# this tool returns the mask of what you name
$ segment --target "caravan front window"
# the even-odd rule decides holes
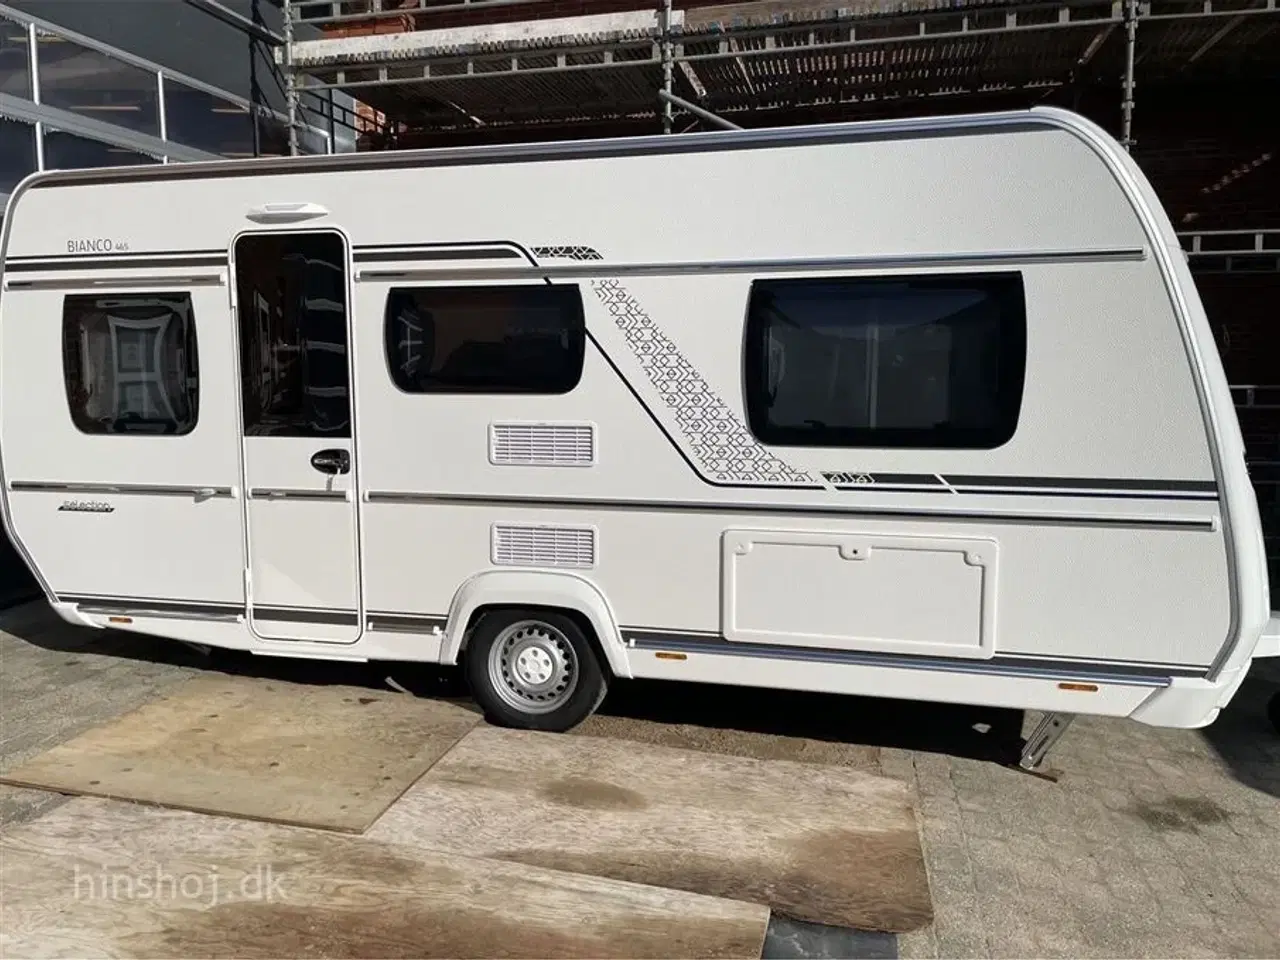
[[[186,434],[195,428],[198,414],[198,374],[195,326],[189,294],[72,295],[65,298],[63,313],[63,349],[64,377],[71,416],[79,430],[88,434]]]
[[[1015,430],[1021,403],[1026,355],[1026,317],[1021,275],[1010,273],[756,281],[752,286],[748,311],[745,362],[747,413],[752,432],[765,444],[824,447],[994,448],[1008,441]]]

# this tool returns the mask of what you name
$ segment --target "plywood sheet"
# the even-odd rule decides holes
[[[572,734],[621,740],[630,740],[699,752],[756,758],[762,760],[785,760],[814,764],[832,764],[852,767],[871,773],[880,773],[880,753],[877,747],[836,740],[824,740],[722,726],[707,726],[681,722],[662,722],[628,716],[608,715],[597,713],[573,730]]]
[[[459,705],[355,687],[305,685],[255,678],[206,673],[147,705],[50,749],[0,776],[0,782],[67,793],[121,798],[198,811],[357,832],[366,828],[415,780],[477,723],[479,715]]]
[[[406,849],[362,837],[83,797],[0,838],[0,955],[7,957],[320,957],[343,958],[422,957],[759,957],[769,913],[760,906],[524,866]]]
[[[632,742],[478,727],[465,737],[374,825],[368,836],[409,847],[497,859],[761,903],[796,919],[869,930],[904,933],[931,920],[931,901],[910,793],[904,783],[849,768],[707,754]]]

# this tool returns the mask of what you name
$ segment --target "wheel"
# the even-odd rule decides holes
[[[465,664],[473,695],[490,722],[503,726],[558,732],[572,728],[592,714],[603,699],[608,683],[590,641],[573,619],[562,614],[543,610],[504,610],[486,614],[475,627],[465,652]]]
[[[1273,694],[1268,703],[1268,717],[1274,729],[1280,733],[1280,692]]]

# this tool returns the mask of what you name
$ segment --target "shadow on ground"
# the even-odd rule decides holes
[[[1213,724],[1199,732],[1227,766],[1240,783],[1280,799],[1280,733],[1268,717],[1268,706],[1272,698],[1280,694],[1280,657],[1254,661],[1248,675],[1230,704]]]
[[[615,681],[600,711],[603,715],[673,725],[687,725],[870,746],[905,748],[1000,762],[1015,760],[1020,746],[1022,711],[723,686],[637,680]],[[465,700],[469,694],[460,669],[408,663],[355,663],[263,657],[235,651],[214,650],[207,655],[179,642],[120,632],[90,630],[63,623],[39,602],[0,614],[0,628],[41,648],[70,654],[80,652],[299,683],[356,685],[381,690],[400,688],[415,695]]]
[[[998,763],[1017,762],[1025,719],[1019,710],[723,686],[635,680],[615,681],[600,711],[603,715],[673,725],[684,725],[943,754]],[[133,634],[76,628],[59,620],[39,601],[0,613],[0,628],[38,646],[67,653],[78,651],[227,673],[311,684],[347,684],[383,690],[399,688],[414,695],[467,701],[467,686],[460,670],[411,663],[354,663],[262,657],[240,652],[215,650],[206,656],[181,643]],[[1280,798],[1280,737],[1267,718],[1267,703],[1280,687],[1280,660],[1257,661],[1237,695],[1214,724],[1200,732],[1241,783]]]

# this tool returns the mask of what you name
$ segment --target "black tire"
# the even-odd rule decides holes
[[[521,729],[564,732],[581,723],[595,711],[607,693],[607,679],[590,640],[574,619],[559,612],[534,608],[501,610],[484,614],[474,629],[464,653],[464,664],[473,698],[481,706],[489,723]],[[546,693],[522,690],[518,662],[522,644],[533,649],[530,655],[541,661],[533,664],[534,669],[552,660]],[[560,668],[571,673],[562,692],[557,692]],[[500,644],[515,658],[494,650]],[[503,676],[509,677],[504,690],[499,688]],[[534,696],[545,696],[545,702],[535,701]]]
[[[1269,719],[1275,731],[1280,734],[1280,692],[1276,692],[1269,700],[1267,710]]]

